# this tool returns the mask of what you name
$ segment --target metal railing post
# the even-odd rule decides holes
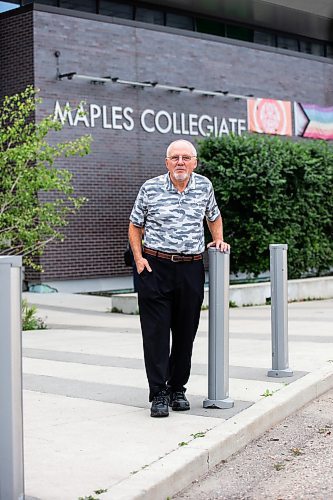
[[[21,257],[1,256],[0,261],[0,500],[24,500],[23,432],[22,397],[22,356],[21,333],[21,275],[22,261]]]
[[[288,291],[287,268],[287,244],[270,244],[270,268],[271,290],[271,319],[272,341],[272,369],[268,371],[267,375],[271,377],[286,377],[293,376],[293,371],[289,368],[288,353]]]
[[[234,401],[229,398],[229,281],[230,253],[224,253],[219,251],[214,248],[209,248],[208,254],[209,258],[209,344],[208,377],[208,398],[203,401],[203,408],[211,407],[224,409],[234,407]]]

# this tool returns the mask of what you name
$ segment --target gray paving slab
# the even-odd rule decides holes
[[[231,454],[269,427],[321,393],[333,386],[333,299],[289,304],[289,360],[295,376],[285,379],[267,378],[267,369],[271,368],[270,310],[267,306],[230,309],[230,394],[236,405],[230,410],[202,409],[202,401],[207,396],[208,312],[203,311],[194,348],[192,374],[187,388],[192,408],[189,412],[171,412],[169,419],[151,419],[149,415],[148,391],[142,355],[142,344],[138,316],[107,313],[110,298],[64,294],[28,294],[25,298],[38,306],[38,312],[50,326],[48,330],[23,332],[25,463],[26,496],[31,499],[50,500],[73,500],[90,495],[102,488],[108,490],[97,497],[102,500],[165,499],[204,473],[218,461]]]
[[[52,361],[56,361],[85,364],[96,366],[108,366],[137,369],[142,370],[144,367],[144,362],[142,358],[127,358],[123,357],[109,356],[61,351],[55,351],[44,349],[23,348],[23,354],[24,358],[41,359]],[[230,365],[229,372],[231,378],[267,381],[267,370],[249,366],[234,366]],[[208,369],[207,364],[202,364],[196,363],[192,365],[191,374],[207,376]],[[295,371],[293,377],[289,377],[289,383],[308,373],[303,371]]]

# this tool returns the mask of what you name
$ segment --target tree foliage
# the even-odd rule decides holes
[[[85,201],[85,198],[75,196],[72,181],[72,174],[60,166],[60,160],[75,155],[84,156],[89,152],[91,137],[84,136],[76,140],[49,144],[47,138],[48,132],[61,130],[62,125],[49,116],[36,123],[34,119],[36,108],[41,101],[33,87],[29,86],[25,91],[5,98],[0,106],[0,254],[13,255],[23,255],[25,264],[38,268],[33,259],[42,253],[48,243],[57,238],[63,240],[61,229],[68,224],[69,214],[75,214]]]
[[[201,162],[198,172],[208,177],[213,183],[217,201],[223,215],[225,238],[231,245],[231,270],[236,274],[240,272],[259,274],[269,269],[269,243],[288,243],[288,274],[290,278],[297,278],[311,273],[317,275],[327,272],[333,265],[332,223],[333,205],[332,189],[333,169],[333,151],[331,146],[324,141],[294,142],[277,138],[253,135],[244,136],[227,136],[220,138],[209,138],[199,143],[199,155]]]

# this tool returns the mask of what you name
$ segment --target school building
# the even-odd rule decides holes
[[[93,137],[91,153],[83,158],[72,158],[58,164],[73,171],[76,193],[89,199],[65,230],[65,241],[50,244],[40,260],[45,273],[27,272],[26,278],[29,284],[43,283],[62,291],[89,291],[131,288],[131,269],[124,266],[123,255],[127,242],[128,218],[139,187],[147,179],[165,172],[164,160],[166,147],[173,140],[184,136],[195,143],[209,135],[240,134],[250,131],[295,137],[332,139],[333,133],[330,120],[333,112],[333,6],[331,0],[167,0],[160,1],[45,0],[38,3],[21,0],[0,2],[0,97],[23,90],[29,83],[39,88],[43,103],[38,109],[36,119],[52,114],[65,125],[58,136],[64,139],[73,139],[87,133]],[[84,107],[85,114],[80,113],[80,105]]]

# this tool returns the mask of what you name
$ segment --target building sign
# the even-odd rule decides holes
[[[268,99],[248,99],[247,103],[248,113],[248,129],[253,132],[269,134],[291,136],[292,134],[292,126],[291,103],[287,101]]]
[[[322,107],[312,104],[294,103],[295,127],[295,134],[302,137],[316,139],[333,140],[333,107]]]
[[[81,124],[88,128],[93,128],[97,126],[107,129],[131,131],[138,126],[147,133],[153,133],[157,132],[163,134],[171,133],[175,135],[204,136],[220,136],[232,133],[240,135],[247,130],[246,120],[238,118],[204,114],[184,113],[177,111],[171,112],[164,110],[145,109],[139,113],[139,118],[135,119],[133,107],[125,106],[127,107],[91,104],[83,106],[82,104],[76,109],[71,108],[68,102],[63,105],[57,100],[55,104],[54,113],[54,119],[59,121],[63,124],[67,123],[70,126],[75,127]]]
[[[100,127],[104,129],[132,131],[139,126],[144,132],[187,136],[214,136],[218,137],[231,134],[241,135],[246,131],[266,134],[290,136],[294,135],[314,139],[333,140],[333,107],[322,107],[312,104],[294,103],[294,126],[292,118],[292,103],[288,101],[250,98],[247,102],[247,119],[206,114],[186,113],[179,111],[168,111],[161,109],[145,109],[137,114],[131,106],[113,106],[93,104],[85,105],[81,104],[76,108],[72,108],[68,102],[62,104],[57,100],[54,107],[54,119],[73,127],[82,125],[88,128]]]

